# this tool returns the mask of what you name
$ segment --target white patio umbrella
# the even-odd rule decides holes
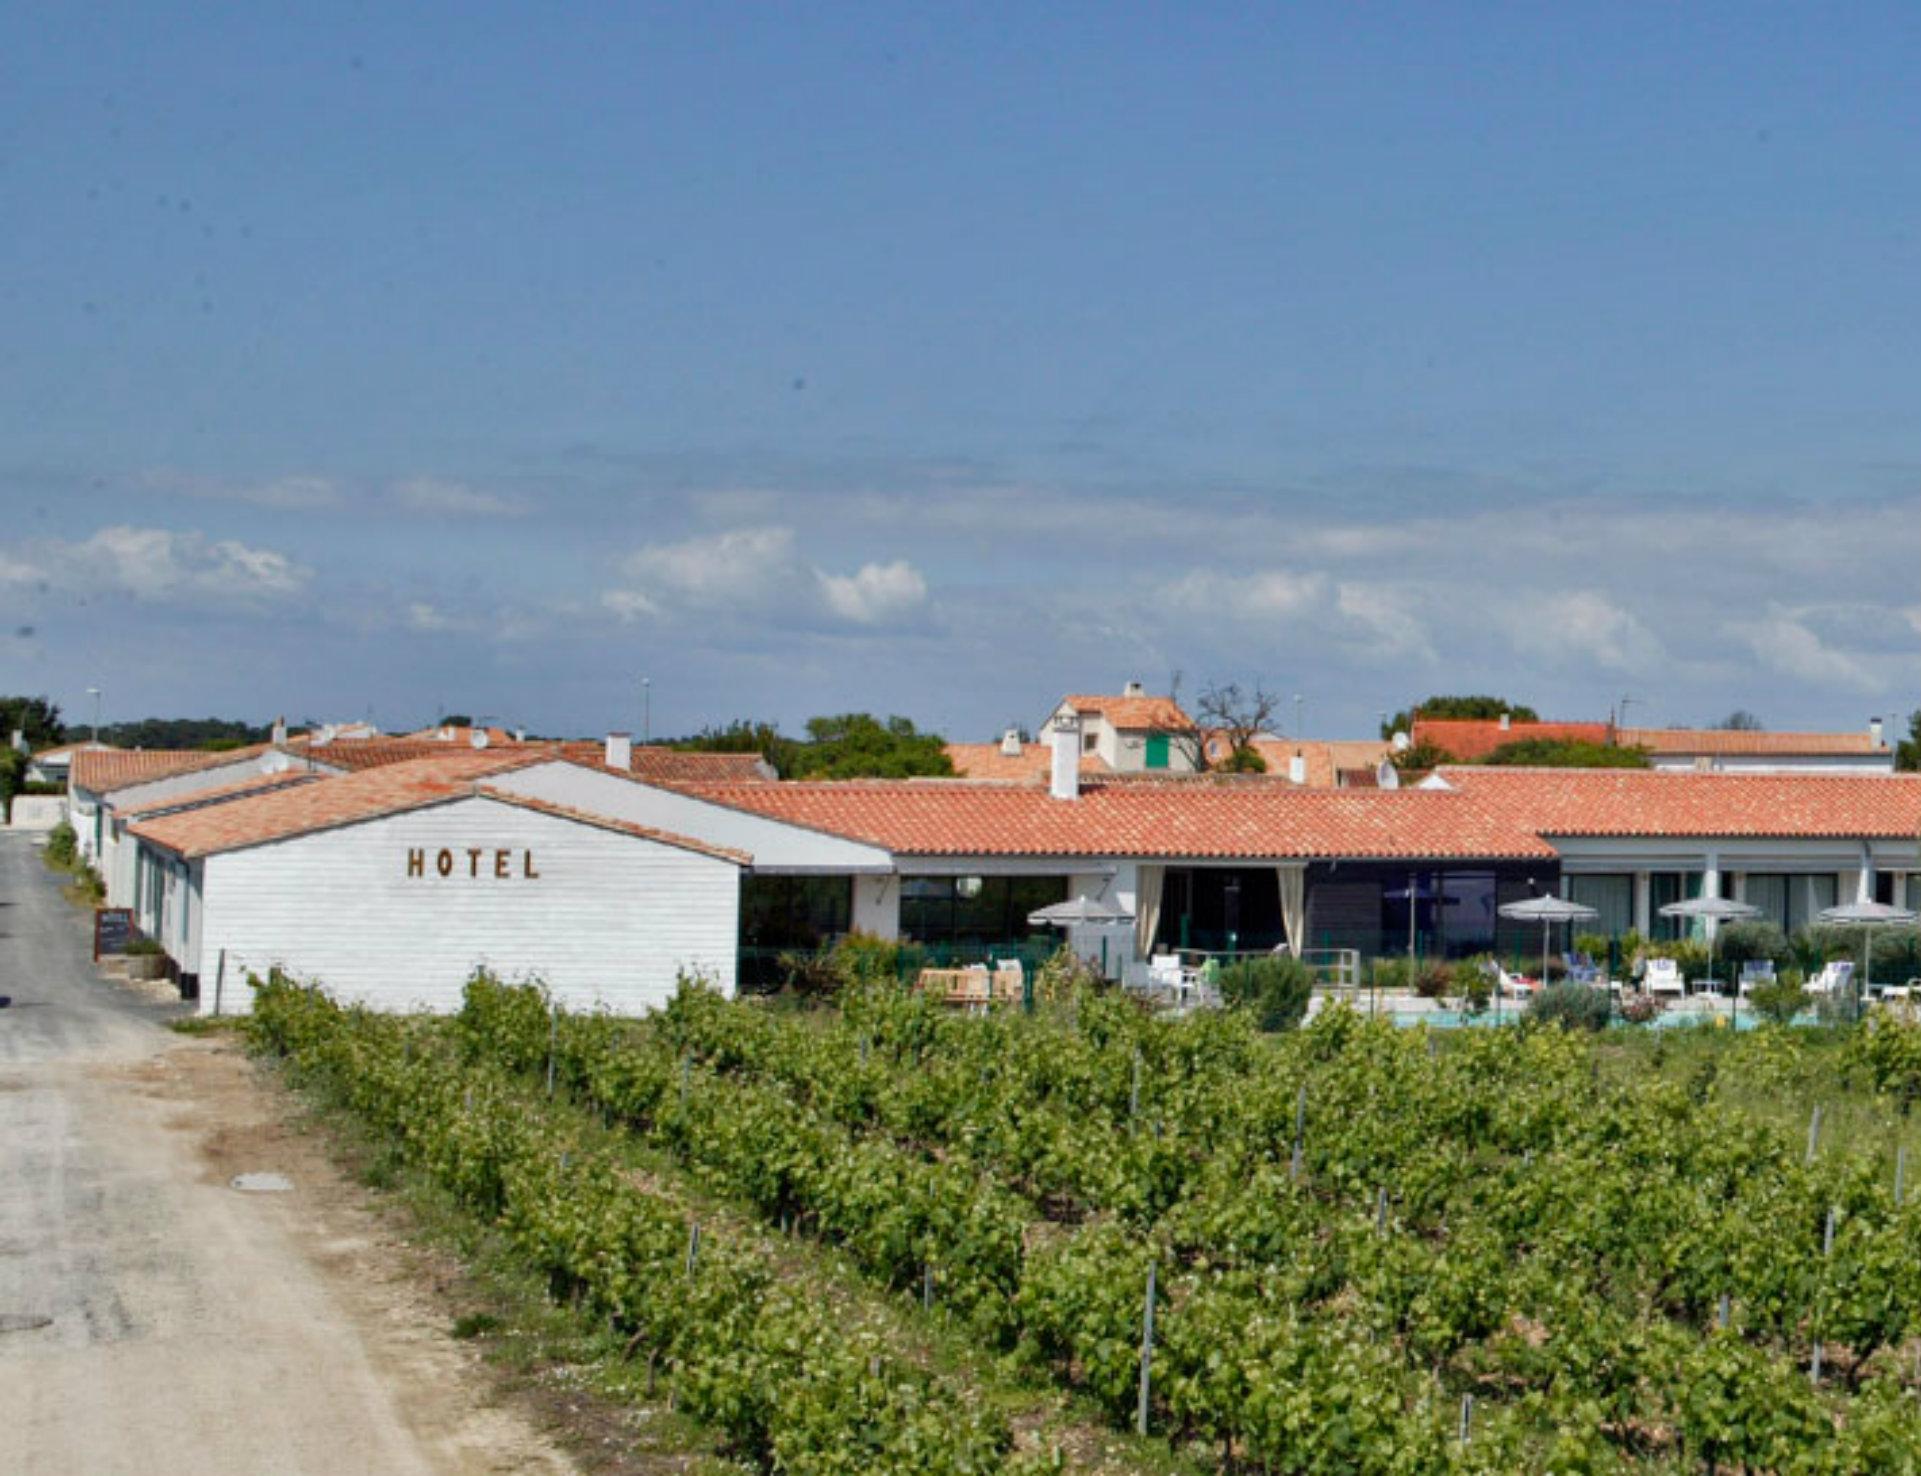
[[[1551,894],[1547,894],[1498,907],[1501,916],[1514,920],[1541,922],[1543,927],[1543,951],[1542,986],[1546,986],[1550,930],[1554,924],[1592,920],[1599,916],[1597,909]]]
[[[1037,910],[1029,915],[1027,921],[1031,926],[1051,926],[1063,928],[1084,925],[1106,925],[1132,921],[1134,914],[1121,906],[1081,896]]]
[[[1132,912],[1114,903],[1102,902],[1082,895],[1069,900],[1036,910],[1028,916],[1029,925],[1058,927],[1064,932],[1081,925],[1103,926],[1131,922],[1134,916]],[[1104,976],[1108,968],[1108,939],[1104,934],[1101,939],[1101,968]]]
[[[1658,909],[1663,916],[1715,922],[1749,920],[1761,915],[1759,907],[1719,896],[1703,896],[1681,900]],[[1711,991],[1716,988],[1714,968],[1719,929],[1711,929],[1709,933],[1710,953],[1709,977]]]
[[[1914,910],[1874,901],[1858,901],[1825,909],[1819,915],[1819,920],[1828,924],[1857,925],[1864,927],[1864,945],[1861,986],[1864,991],[1871,986],[1872,931],[1875,926],[1913,924],[1919,916]]]

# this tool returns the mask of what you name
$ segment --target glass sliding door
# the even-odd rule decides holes
[[[1633,878],[1631,874],[1576,874],[1565,877],[1565,895],[1569,900],[1595,909],[1598,915],[1592,922],[1577,925],[1576,931],[1591,931],[1610,937],[1619,937],[1633,929]]]
[[[1789,925],[1789,898],[1794,878],[1784,874],[1748,873],[1745,880],[1744,900],[1759,910],[1760,916],[1755,920],[1774,923],[1786,930]]]

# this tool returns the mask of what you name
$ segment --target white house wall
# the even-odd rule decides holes
[[[887,850],[760,816],[570,763],[554,761],[488,778],[489,786],[602,816],[628,821],[751,855],[756,872],[844,874],[892,870],[892,859]]]
[[[196,959],[203,1013],[212,1009],[209,985],[226,950],[226,1010],[247,1008],[246,975],[275,968],[324,986],[338,997],[389,1010],[454,1010],[470,974],[483,965],[508,979],[539,978],[570,1006],[639,1014],[665,1003],[681,971],[701,973],[729,995],[734,991],[740,869],[730,862],[480,797],[211,857],[205,863]],[[451,875],[438,874],[441,851],[451,854]],[[409,875],[410,855],[422,855],[421,874]]]

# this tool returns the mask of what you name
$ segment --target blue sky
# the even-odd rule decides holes
[[[1910,7],[1136,7],[214,6],[50,6],[0,22],[0,689],[48,690],[78,716],[98,684],[108,713],[296,714],[413,725],[448,707],[553,731],[637,724],[638,678],[651,678],[657,733],[753,713],[787,722],[847,707],[903,712],[966,738],[1040,718],[1062,691],[1236,680],[1303,695],[1310,734],[1354,733],[1429,690],[1498,690],[1559,716],[1598,716],[1624,692],[1648,722],[1708,721],[1744,705],[1775,726],[1851,726],[1921,703],[1921,151],[1921,13]]]

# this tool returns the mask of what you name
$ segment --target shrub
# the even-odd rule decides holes
[[[1454,968],[1441,960],[1422,960],[1413,975],[1412,985],[1415,993],[1422,998],[1437,999],[1447,996],[1454,991],[1455,973]]]
[[[1866,1068],[1878,1091],[1897,1099],[1904,1116],[1921,1096],[1921,1024],[1879,1011],[1849,1042],[1848,1053],[1852,1062]]]
[[[1526,1019],[1537,1024],[1558,1026],[1565,1029],[1603,1030],[1609,1024],[1612,1013],[1611,1001],[1606,991],[1583,985],[1557,984],[1544,986],[1529,1003]]]
[[[136,937],[129,942],[124,951],[128,957],[150,957],[163,955],[164,949],[158,941],[147,937]]]
[[[917,944],[884,938],[855,930],[838,939],[831,952],[831,956],[847,981],[860,984],[897,983],[914,978],[926,962],[925,951]]]
[[[1684,976],[1688,978],[1705,977],[1709,966],[1709,951],[1706,943],[1690,938],[1651,943],[1643,951],[1643,956],[1651,958],[1671,958],[1678,962]]]
[[[1062,945],[1037,971],[1034,983],[1034,996],[1037,1001],[1050,1004],[1064,1001],[1078,992],[1099,990],[1105,987],[1106,982],[1095,965],[1074,952],[1072,948]]]
[[[829,1000],[837,997],[848,982],[848,976],[843,966],[833,953],[785,952],[778,957],[778,966],[781,972],[783,989],[796,997],[807,1000]]]
[[[43,855],[45,861],[49,866],[65,870],[71,870],[78,858],[77,837],[72,825],[63,819],[49,831]]]
[[[1408,958],[1402,957],[1379,957],[1372,961],[1371,975],[1374,988],[1387,991],[1400,991],[1409,988],[1410,970]]]
[[[1718,936],[1718,957],[1732,963],[1767,960],[1782,965],[1789,959],[1788,940],[1783,930],[1771,921],[1757,921],[1731,922],[1721,927]]]
[[[1233,1007],[1250,1010],[1261,1030],[1273,1032],[1295,1028],[1304,1017],[1314,981],[1306,966],[1289,955],[1271,955],[1237,962],[1222,970],[1219,981],[1223,999]]]
[[[1650,1023],[1664,1011],[1664,1003],[1657,997],[1645,994],[1625,994],[1620,1003],[1620,1016],[1627,1023],[1640,1025]]]
[[[1787,1025],[1807,1007],[1808,998],[1804,985],[1804,976],[1798,968],[1789,967],[1778,974],[1774,981],[1754,988],[1749,996],[1752,1007],[1760,1016],[1778,1025]]]
[[[1477,1015],[1485,1011],[1491,1000],[1495,984],[1492,958],[1486,954],[1455,963],[1452,972],[1453,992],[1461,1001],[1469,1013]]]

